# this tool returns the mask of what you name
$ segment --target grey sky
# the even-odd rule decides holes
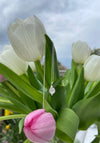
[[[100,32],[100,1],[98,0],[93,1],[89,0],[38,0],[0,0],[0,49],[2,50],[4,45],[9,43],[9,41],[7,35],[7,28],[9,24],[9,23],[13,22],[16,18],[25,18],[29,16],[35,15],[40,18],[40,19],[43,23],[45,26],[47,33],[51,38],[53,41],[57,51],[57,55],[59,60],[60,61],[65,65],[69,67],[71,59],[71,49],[72,43],[78,40],[86,41],[91,48],[95,48],[93,47],[100,48],[100,42],[99,38]]]

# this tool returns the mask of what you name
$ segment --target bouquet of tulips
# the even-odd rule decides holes
[[[8,37],[10,41],[11,45],[5,46],[4,50],[0,55],[0,94],[0,109],[7,109],[13,112],[13,115],[4,116],[0,117],[0,121],[4,120],[20,118],[19,127],[19,133],[24,132],[27,138],[26,143],[32,142],[37,143],[73,143],[78,130],[87,130],[89,126],[95,123],[98,127],[98,136],[96,136],[93,142],[95,141],[99,142],[100,136],[100,127],[99,123],[100,117],[100,67],[100,57],[96,55],[91,55],[91,50],[87,43],[79,41],[72,45],[72,53],[73,61],[72,59],[71,69],[67,70],[63,77],[60,77],[59,74],[57,58],[55,49],[53,43],[46,33],[44,26],[38,18],[35,15],[34,17],[30,17],[24,20],[16,19],[14,23],[10,24],[8,28]],[[40,61],[44,55],[45,57],[44,65],[41,65]]]

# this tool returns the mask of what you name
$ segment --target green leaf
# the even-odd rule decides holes
[[[92,97],[96,95],[98,95],[96,94],[100,92],[100,81],[98,82],[94,85],[94,86],[88,93],[85,97],[86,98]]]
[[[36,76],[41,83],[43,84],[43,82],[44,74],[43,69],[39,60],[38,60],[34,62],[36,70]]]
[[[0,117],[0,121],[7,120],[11,119],[22,118],[26,116],[26,114],[16,114],[14,115],[2,116]]]
[[[62,82],[64,78],[65,77],[61,77],[54,82],[53,83],[53,87],[56,87],[58,85],[66,86],[62,84]]]
[[[98,134],[100,138],[100,121],[97,121],[96,123],[98,130]]]
[[[79,117],[80,119],[80,124],[79,128],[84,130],[85,129],[86,129],[92,124],[96,121],[100,119],[100,111],[99,113],[100,109],[100,93],[96,95],[96,96],[88,98],[89,99],[84,99],[76,103],[73,107],[73,109]]]
[[[71,87],[72,89],[75,84],[77,79],[78,74],[77,76],[77,72],[76,67],[77,67],[76,63],[72,60],[71,69],[71,80],[70,78],[71,85]]]
[[[5,102],[5,105],[7,103],[11,103],[7,98],[0,96],[0,102]]]
[[[52,113],[52,114],[54,117],[55,119],[57,116],[57,112],[50,106],[46,100],[44,100],[45,110],[48,112]]]
[[[6,82],[3,82],[3,86],[5,87],[8,92],[8,93],[5,93],[7,97],[8,94],[9,94],[8,98],[12,98],[11,97],[15,99],[19,102],[20,100],[20,103],[24,104],[26,107],[31,109],[30,112],[33,110],[37,109],[36,108],[34,101],[35,100],[31,100],[31,98],[30,98],[24,94],[20,91],[18,92],[8,81],[4,81]],[[1,88],[4,90],[1,86],[0,90],[1,95],[3,95],[3,93],[1,91],[2,91]],[[29,112],[29,109],[28,110]]]
[[[30,85],[29,85],[24,81],[15,73],[9,69],[9,68],[4,65],[0,63],[0,73],[12,83],[17,89],[30,98],[35,101],[36,101],[41,104],[43,103],[43,96],[41,92],[40,92],[35,88]],[[21,113],[21,111],[19,112],[19,109],[13,106],[15,105],[11,104],[5,105],[1,103],[0,104],[0,108],[9,109],[14,111],[16,110],[17,112]],[[57,113],[48,103],[45,99],[44,101],[45,103],[45,107],[46,111],[51,112],[55,118],[57,114]]]
[[[40,92],[35,88],[31,86],[30,86],[23,80],[15,73],[9,69],[9,68],[4,65],[0,63],[0,73],[10,81],[18,90],[22,92],[27,96],[28,96],[32,99],[40,103],[42,103],[42,93]]]
[[[22,80],[23,78],[24,82],[25,82],[30,85],[30,83],[28,79],[28,77],[26,73],[25,73],[21,75],[20,76]]]
[[[26,143],[33,143],[27,139],[23,142]]]
[[[19,91],[20,98],[22,98],[19,100],[23,103],[25,103],[23,104],[31,109],[31,111],[38,109],[37,108],[35,103],[36,102],[21,92]],[[38,104],[39,104],[39,103],[38,102]]]
[[[28,66],[28,70],[27,71],[29,80],[32,86],[39,90],[41,87],[40,83],[39,82],[35,76],[33,71],[32,70],[30,66]]]
[[[99,143],[100,139],[100,138],[97,138],[97,137],[90,143]]]
[[[95,82],[89,82],[86,87],[85,90],[85,95],[88,94],[88,93],[91,89],[94,83]]]
[[[25,105],[15,98],[14,99],[15,96],[13,92],[9,90],[11,89],[8,89],[8,92],[5,92],[5,89],[4,91],[0,86],[0,94],[1,94],[5,97],[10,101],[14,104],[12,105],[15,105],[18,109],[24,113],[28,113],[32,111],[29,107],[25,106]]]
[[[21,134],[24,124],[24,122],[25,118],[22,118],[19,122],[19,134]]]
[[[66,87],[58,85],[58,86],[55,87],[55,91],[56,91],[54,95],[52,96],[51,97],[52,106],[55,110],[59,111],[61,108],[66,107],[67,104],[66,99]]]
[[[62,108],[59,114],[58,118],[56,122],[56,136],[62,140],[69,143],[73,143],[75,136],[77,132],[79,123],[79,119],[75,112],[72,110],[68,108],[64,108],[63,110]]]
[[[53,77],[50,77],[53,76],[54,79],[52,80],[57,81],[55,80],[59,79],[59,73],[57,59],[56,53],[53,43],[50,38],[46,35],[45,34],[46,41],[46,45],[45,60],[45,73],[46,81],[47,81],[50,88],[51,83],[51,78]],[[53,62],[52,56],[54,50],[54,63],[51,62]],[[52,75],[51,74],[52,71],[50,70],[53,70],[53,75]],[[53,66],[51,65],[53,64]]]
[[[72,107],[77,101],[81,100],[84,96],[84,70],[82,67],[81,70],[77,80],[74,86],[71,94],[68,101],[68,107],[72,108]]]
[[[68,69],[64,75],[64,79],[62,81],[62,85],[65,86],[68,84],[70,84],[71,87],[71,69]]]
[[[70,84],[70,86],[72,89],[77,79],[78,74],[77,71],[77,65],[72,59],[71,68],[72,69],[68,69],[64,75],[63,85],[64,83],[65,87],[67,84]]]
[[[20,97],[17,90],[7,81],[6,81],[2,83],[2,86],[0,86],[0,94],[3,95],[3,94],[6,95],[10,93],[10,96],[19,101],[20,101]]]
[[[27,111],[23,110],[25,109],[18,108],[18,106],[13,105],[15,104],[4,102],[0,102],[0,109],[7,109],[12,111],[13,113],[13,111],[18,113],[25,114],[26,114]]]

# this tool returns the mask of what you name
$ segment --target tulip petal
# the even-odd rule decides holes
[[[31,131],[34,131],[36,135],[40,137],[45,140],[49,140],[48,141],[52,139],[54,137],[55,133],[55,126],[52,125],[50,128],[50,126],[45,128],[33,130]]]
[[[23,59],[27,61],[34,61],[38,59],[36,58],[41,58],[41,54],[39,50],[41,45],[42,48],[43,44],[41,43],[39,42],[41,41],[37,41],[38,37],[38,30],[37,32],[35,28],[34,30],[34,25],[30,24],[28,25],[21,25],[17,28],[15,32],[12,36],[12,43],[11,41],[13,48],[14,46],[15,51],[19,57],[20,56]]]
[[[23,20],[18,18],[16,18],[15,21],[15,23],[19,24],[18,25],[23,23]]]
[[[55,121],[51,113],[45,113],[47,112],[43,109],[40,109],[36,110],[27,115],[25,119],[24,126],[24,132],[28,139],[35,142],[36,143],[49,143],[50,140],[54,137],[56,128]]]
[[[28,114],[25,119],[24,125],[25,127],[29,126],[35,121],[36,121],[37,118],[44,113],[45,113],[45,109],[39,109],[37,110],[36,110]]]
[[[45,127],[43,128],[47,127],[50,127],[51,125],[55,125],[55,121],[51,113],[45,113],[41,115],[37,120],[35,126],[34,124],[34,129],[39,129]]]
[[[85,61],[84,66],[84,76],[87,81],[99,81],[100,79],[100,56],[94,55],[91,56]]]
[[[55,133],[56,125],[55,126],[55,121],[51,113],[46,113],[42,114],[37,120],[36,123],[31,126],[31,128],[33,131],[34,132],[39,136],[44,138],[45,139],[49,139],[50,140],[54,137]]]
[[[91,52],[91,50],[87,43],[85,42],[77,41],[77,42],[72,44],[72,56],[73,60],[77,63],[84,63],[86,59],[90,56]]]
[[[24,127],[24,132],[27,138],[31,141],[35,143],[49,143],[49,141],[45,141],[45,140],[41,138],[36,136],[34,133],[34,132],[31,131],[30,128],[26,127]]]
[[[9,45],[5,45],[3,49],[6,50],[11,49],[9,48],[13,48]],[[2,53],[2,52],[1,51],[1,53]]]
[[[8,67],[12,70],[19,75],[20,75],[26,72],[28,65],[28,64],[17,56],[12,48],[8,48],[7,50],[4,50],[0,56],[0,62],[2,63]]]
[[[28,62],[28,64],[31,68],[33,71],[34,72],[36,72],[36,70],[34,62]]]
[[[25,25],[30,24],[35,24],[34,18],[30,17],[29,17],[24,20],[24,24],[27,24]]]
[[[24,20],[17,19],[16,18],[15,23],[11,24],[10,25],[8,28],[8,36],[13,47],[17,55],[21,58],[26,61],[33,61],[40,60],[43,56],[45,52],[45,41],[46,43],[44,35],[46,33],[45,30],[44,26],[43,25],[39,19],[35,17],[31,18],[33,17],[28,17],[28,18]]]

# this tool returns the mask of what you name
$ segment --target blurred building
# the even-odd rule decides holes
[[[60,76],[62,77],[66,71],[68,69],[64,66],[59,62],[58,61],[58,65]]]

